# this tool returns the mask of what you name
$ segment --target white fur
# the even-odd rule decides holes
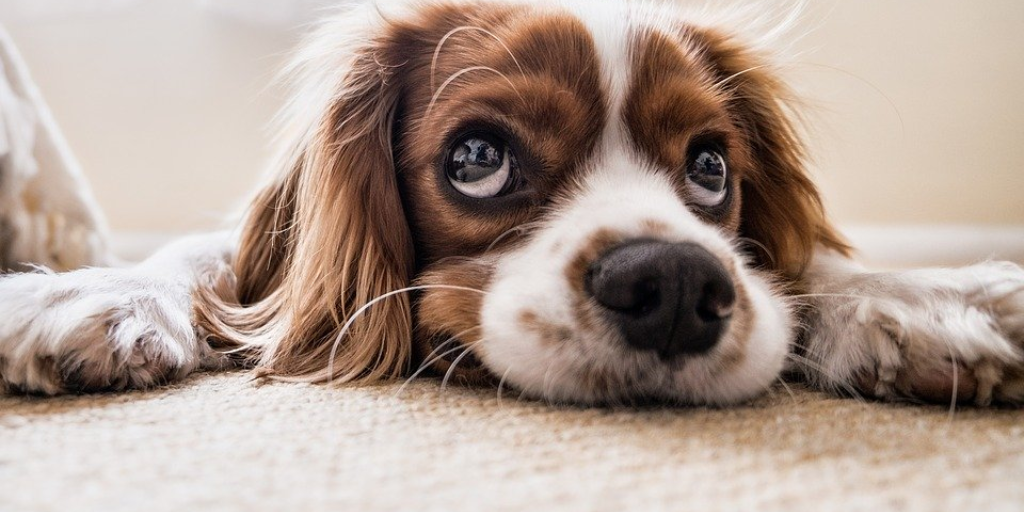
[[[510,383],[532,395],[565,402],[613,402],[649,396],[689,403],[729,404],[747,399],[761,392],[780,375],[792,336],[788,311],[766,282],[747,269],[723,234],[698,219],[681,201],[667,177],[630,156],[624,142],[604,148],[580,189],[568,203],[558,206],[558,214],[537,231],[528,246],[503,257],[484,301],[481,315],[482,333],[479,352],[484,363]],[[573,295],[564,270],[599,230],[612,230],[625,240],[653,235],[644,231],[644,221],[654,221],[669,227],[671,233],[658,235],[666,242],[695,242],[721,258],[730,258],[734,278],[749,294],[754,322],[749,339],[741,339],[732,326],[709,354],[663,363],[656,355],[629,349],[610,325],[592,329],[577,323]],[[570,340],[549,340],[518,321],[524,309],[536,314],[543,323],[573,334]],[[594,371],[612,376],[620,385],[613,389],[595,389],[584,384]],[[723,354],[736,350],[744,352],[739,366],[723,367]]]
[[[977,391],[968,397],[981,406],[994,400],[1020,403],[1024,398],[1024,351],[1024,270],[1010,262],[991,262],[958,269],[925,269],[897,272],[870,272],[830,252],[819,251],[807,276],[807,294],[797,299],[809,306],[809,322],[806,343],[806,361],[800,367],[818,387],[839,391],[850,391],[850,386],[862,376],[875,383],[873,389],[860,390],[880,398],[916,397],[915,389],[923,378],[938,379],[953,388],[976,380]]]
[[[226,361],[198,338],[191,321],[191,293],[197,285],[208,283],[225,271],[231,245],[223,233],[186,238],[168,246],[146,261],[132,268],[91,268],[60,274],[41,272],[11,275],[0,278],[0,309],[7,315],[0,325],[0,389],[11,387],[25,392],[55,394],[78,389],[86,390],[139,388],[178,379],[200,368],[219,368]]]
[[[780,375],[794,332],[786,301],[776,295],[767,279],[747,267],[724,233],[698,220],[681,201],[666,177],[639,161],[628,148],[619,115],[630,72],[630,31],[642,25],[668,30],[680,16],[700,26],[752,27],[750,41],[758,50],[777,49],[776,38],[790,26],[802,3],[796,0],[764,17],[764,8],[750,9],[732,1],[725,9],[706,1],[684,6],[670,2],[602,3],[565,0],[551,3],[575,11],[594,37],[610,102],[599,149],[575,195],[565,199],[528,244],[503,257],[480,312],[483,334],[479,352],[487,367],[529,394],[559,401],[594,402],[649,397],[697,403],[724,404],[739,402],[760,392]],[[820,252],[803,284],[810,294],[797,298],[809,307],[805,358],[799,366],[816,386],[831,390],[848,388],[866,375],[874,380],[873,393],[885,399],[912,394],[914,381],[906,382],[907,369],[953,367],[977,383],[974,401],[1024,401],[1024,271],[1012,264],[991,263],[955,270],[871,273],[835,255]],[[191,292],[226,271],[235,242],[222,234],[182,240],[132,269],[87,269],[64,274],[34,273],[0,278],[0,284],[0,386],[51,395],[73,389],[143,387],[183,376],[201,367],[219,367],[226,362],[203,342],[191,322]],[[599,229],[613,230],[625,239],[648,235],[650,220],[668,228],[656,235],[667,241],[699,243],[721,259],[748,297],[751,327],[745,340],[733,324],[710,353],[664,364],[655,355],[626,349],[612,327],[577,325],[566,267]],[[303,48],[287,73],[299,84],[281,119],[285,161],[302,156],[290,153],[313,135],[327,106],[351,91],[338,90],[354,61],[355,52],[385,20],[403,16],[410,1],[381,8],[365,4],[326,21]],[[518,320],[526,307],[547,324],[571,334],[564,342],[546,339]],[[585,377],[598,369],[614,386],[588,388]],[[738,363],[725,365],[726,353],[741,351]]]

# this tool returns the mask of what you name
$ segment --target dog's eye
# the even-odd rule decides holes
[[[489,198],[498,196],[507,191],[512,182],[516,161],[514,156],[506,143],[495,136],[477,133],[465,136],[457,140],[449,151],[446,161],[446,173],[451,184],[461,193],[467,196],[477,198]]]
[[[687,167],[687,188],[693,202],[700,206],[709,207],[716,206],[722,203],[726,196],[728,179],[726,163],[724,158],[717,150],[709,148],[703,148],[694,152],[692,157]]]

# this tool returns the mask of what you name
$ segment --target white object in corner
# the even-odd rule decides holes
[[[0,271],[21,268],[19,262],[30,262],[59,270],[112,263],[107,247],[107,228],[104,218],[76,161],[12,42],[0,25],[0,135],[4,140],[0,145]]]

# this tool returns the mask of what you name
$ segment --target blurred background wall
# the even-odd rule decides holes
[[[0,21],[11,32],[94,187],[115,230],[174,232],[214,227],[246,197],[262,173],[269,153],[266,123],[282,100],[279,91],[268,85],[297,37],[323,0],[1,0]],[[1024,7],[1020,0],[899,0],[827,0],[812,4],[800,31],[807,34],[795,45],[800,55],[788,76],[813,106],[809,116],[814,165],[833,217],[845,225],[908,224],[1024,225]]]

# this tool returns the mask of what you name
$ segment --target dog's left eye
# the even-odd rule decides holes
[[[727,194],[728,175],[724,157],[717,150],[709,148],[702,148],[694,152],[687,167],[687,188],[691,196],[691,200],[700,206],[707,207],[717,206],[723,202]]]
[[[465,136],[457,140],[450,149],[445,163],[447,177],[456,190],[467,196],[477,198],[489,198],[498,196],[507,191],[513,181],[514,169],[516,165],[516,160],[507,143],[494,135],[477,133]]]

